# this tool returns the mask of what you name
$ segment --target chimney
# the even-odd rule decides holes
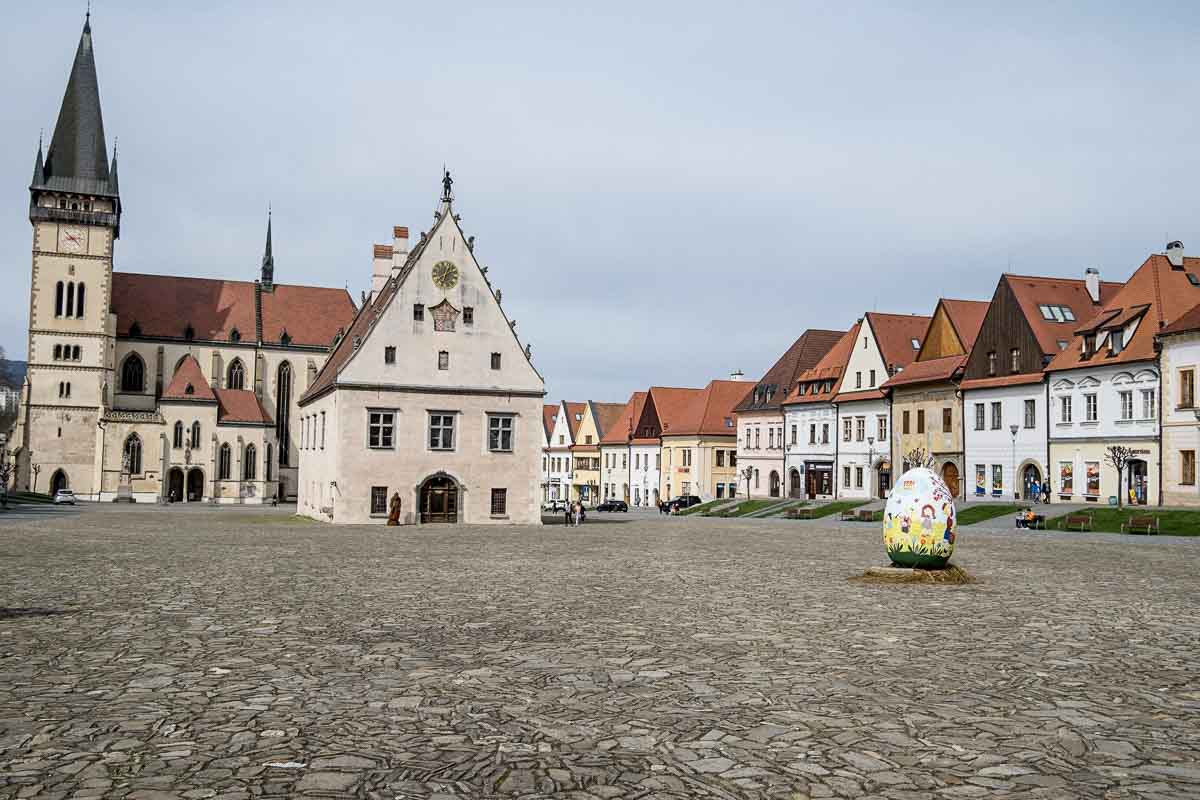
[[[409,229],[404,226],[395,226],[393,229],[393,257],[392,266],[393,274],[397,274],[404,265],[408,257],[409,249],[408,245],[409,233]]]
[[[729,376],[729,380],[734,381],[744,381],[744,373],[739,369],[735,369]]]
[[[1093,304],[1098,304],[1100,301],[1100,275],[1098,269],[1088,267],[1085,271],[1085,286]]]
[[[373,252],[372,287],[370,301],[373,302],[375,298],[383,288],[391,274],[393,254],[393,247],[389,245],[374,244]]]
[[[1184,244],[1180,240],[1175,240],[1168,243],[1166,247],[1166,256],[1172,268],[1178,269],[1182,269],[1184,265]]]

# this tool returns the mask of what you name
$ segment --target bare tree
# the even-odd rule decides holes
[[[1133,460],[1134,454],[1131,448],[1121,445],[1111,445],[1106,448],[1105,455],[1105,461],[1111,465],[1118,472],[1117,492],[1118,506],[1123,505],[1124,495],[1122,478],[1129,462]]]
[[[752,466],[747,466],[742,470],[741,474],[747,484],[746,495],[748,499],[750,496],[750,481],[754,474],[754,470]]]
[[[918,467],[924,467],[928,468],[932,466],[930,463],[927,463],[928,459],[926,452],[923,448],[918,447],[908,452],[905,456],[906,469],[912,469]]]

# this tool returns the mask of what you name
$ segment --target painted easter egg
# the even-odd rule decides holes
[[[932,471],[922,466],[908,470],[900,477],[888,498],[883,519],[883,540],[889,559],[898,566],[937,569],[945,567],[953,552],[957,532],[954,499],[944,482]]]

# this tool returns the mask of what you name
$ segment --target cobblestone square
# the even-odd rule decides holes
[[[5,611],[0,619],[0,797],[471,797],[1111,797],[1200,797],[1199,539],[964,530],[954,560],[981,580],[970,586],[878,586],[847,581],[883,558],[876,527],[837,523],[629,517],[579,528],[329,527],[269,511],[137,508],[0,516]]]

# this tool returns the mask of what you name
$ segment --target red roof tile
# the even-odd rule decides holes
[[[587,405],[586,402],[574,402],[566,401],[564,404],[566,411],[569,430],[572,442],[577,438],[578,434]]]
[[[814,367],[800,374],[783,403],[788,405],[806,403],[831,402],[839,389],[843,372],[861,328],[861,322],[858,322],[848,331],[841,336],[837,342]],[[829,392],[811,391],[809,387],[818,388],[832,381]],[[805,387],[804,394],[800,393],[800,386]]]
[[[632,440],[634,431],[644,409],[647,393],[639,391],[633,393],[627,403],[622,406],[620,415],[612,424],[606,427],[601,438],[601,444],[626,444]]]
[[[1037,384],[1042,382],[1045,374],[1040,371],[1031,373],[1021,373],[1005,376],[981,378],[961,381],[959,385],[961,389],[978,389],[995,388],[1007,386],[1031,384]]]
[[[661,435],[680,435],[688,433],[689,417],[690,410],[696,398],[703,390],[690,388],[668,387],[650,387],[649,398],[653,404],[661,429]]]
[[[925,361],[914,361],[907,368],[891,377],[888,381],[883,384],[883,388],[890,389],[902,386],[942,381],[951,379],[957,370],[964,365],[968,359],[968,355],[954,355]]]
[[[838,394],[831,399],[837,403],[881,399],[885,396],[883,391],[877,388]]]
[[[1197,304],[1159,332],[1159,336],[1165,336],[1196,331],[1200,330],[1200,304]]]
[[[117,336],[128,336],[135,323],[142,336],[183,339],[190,324],[195,339],[228,341],[236,329],[242,341],[255,342],[258,334],[255,293],[256,284],[252,282],[115,272],[113,276],[112,310],[117,316]],[[279,342],[285,328],[295,345],[329,347],[338,329],[351,323],[355,313],[355,306],[346,290],[303,286],[275,285],[274,292],[262,292],[263,341]]]
[[[163,392],[162,399],[169,400],[213,401],[217,399],[210,385],[204,376],[201,367],[193,355],[189,354],[183,358],[170,382]]]
[[[990,302],[986,301],[947,299],[943,298],[940,302],[945,309],[950,320],[964,347],[964,352],[969,353],[974,344],[985,318]]]
[[[931,318],[927,316],[868,312],[866,316],[886,365],[890,368],[904,368],[916,358],[922,340]],[[914,348],[911,343],[915,339],[918,343],[918,347]]]
[[[1084,280],[1007,274],[1002,277],[1007,283],[1037,339],[1043,354],[1054,355],[1060,351],[1058,341],[1071,339],[1075,328],[1080,322],[1094,316],[1096,309],[1102,307],[1124,285],[1118,282],[1100,282],[1100,304],[1093,305]],[[1055,319],[1046,320],[1040,309],[1042,305],[1068,307],[1075,316],[1076,320],[1059,322]]]
[[[543,423],[544,429],[547,439],[552,435],[559,406],[558,404],[543,404]]]
[[[624,413],[627,404],[621,403],[610,403],[590,402],[595,419],[599,441],[603,442],[606,434],[617,425],[618,421]]]
[[[214,391],[218,404],[218,423],[257,423],[267,425],[272,425],[273,421],[269,413],[262,405],[253,391],[242,390],[219,389]]]
[[[800,374],[813,367],[834,347],[845,333],[840,331],[818,330],[806,330],[789,348],[757,383],[748,387],[745,395],[735,410],[741,412],[772,410],[780,408],[786,396]],[[755,390],[761,387],[772,391],[769,399],[761,398],[761,402],[755,402]]]

